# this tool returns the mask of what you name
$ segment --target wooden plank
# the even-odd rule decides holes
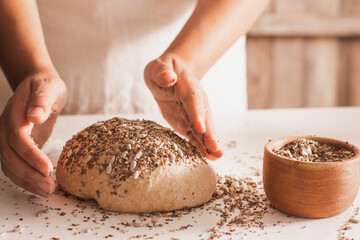
[[[304,1],[302,0],[273,0],[274,2],[275,7],[275,12],[279,14],[286,13],[290,13],[288,12],[295,13],[303,13],[304,9]]]
[[[272,82],[269,89],[270,93],[270,107],[282,108],[287,107],[304,107],[303,94],[303,86],[302,82],[303,78],[303,43],[301,39],[292,39],[284,38],[282,39],[278,39],[274,41],[272,52],[273,56],[273,65]]]
[[[360,105],[360,43],[359,39],[357,39],[352,41],[351,45],[350,58],[350,67],[349,78],[351,86],[350,91],[350,99],[349,104],[353,106],[357,106]]]
[[[248,35],[254,37],[254,36],[263,37],[349,37],[360,36],[360,18],[348,17],[341,18],[337,17],[323,17],[317,14],[306,13],[300,14],[290,14],[286,13],[284,14],[270,14],[261,18],[249,32]]]
[[[270,100],[269,107],[283,108],[286,107],[300,107],[303,105],[302,96],[302,72],[303,68],[302,61],[302,52],[303,48],[301,39],[275,38],[273,44],[271,53],[273,58],[272,63],[271,84],[269,88],[270,96]],[[274,14],[279,15],[285,14],[290,12],[293,14],[302,14],[304,10],[304,5],[303,1],[293,0],[275,0],[276,5]]]
[[[337,106],[338,80],[338,44],[336,39],[307,39],[304,43],[304,60],[305,76],[304,85],[306,90],[304,91],[305,107],[320,107]]]
[[[360,39],[355,37],[360,37],[360,0],[319,0],[315,1],[309,0],[274,0],[266,13],[248,35],[248,61],[249,81],[248,86],[250,97],[254,99],[258,97],[252,106],[249,98],[249,107],[257,107],[261,105],[265,107],[302,107],[307,106],[311,107],[345,105],[360,105]],[[255,49],[260,46],[251,45],[251,41],[259,40],[271,39],[268,54]],[[261,56],[269,56],[274,58],[267,63],[260,63],[266,71],[259,73],[260,69],[256,70],[257,57],[251,56],[252,52]],[[256,86],[261,95],[256,95],[256,90],[251,90],[252,86]],[[249,65],[254,65],[251,70]],[[267,87],[268,93],[264,92]]]
[[[270,1],[267,7],[264,11],[263,15],[274,13],[276,10],[276,2],[274,1]]]
[[[247,87],[248,107],[249,109],[264,108],[268,108],[270,101],[270,93],[269,91],[270,85],[271,61],[271,39],[265,38],[247,38],[247,44],[246,48],[247,54]]]
[[[340,10],[341,12],[340,16],[357,17],[359,18],[360,16],[360,1],[358,0],[341,0],[341,5]]]
[[[350,85],[349,75],[350,71],[350,57],[351,45],[350,47],[351,40],[349,39],[340,39],[339,41],[338,54],[338,93],[337,106],[348,106],[350,103],[350,98],[349,94],[351,86]]]
[[[309,0],[301,0],[304,1],[304,7],[305,11],[309,13],[315,13],[323,17],[328,17],[332,16],[333,17],[337,17],[340,11],[341,7],[341,1],[343,0],[315,0],[317,1]]]
[[[350,38],[341,40],[340,57],[339,88],[339,105],[348,106],[355,105],[359,105],[359,86],[359,82],[360,74],[358,69],[360,65],[359,64],[359,56],[355,55],[359,53],[359,46],[360,38]],[[341,3],[339,18],[346,17],[353,17],[360,18],[360,1],[356,0],[342,0]]]
[[[338,42],[336,38],[306,38],[304,44],[305,52],[304,56],[305,74],[305,79],[304,83],[306,89],[304,98],[305,98],[307,107],[328,107],[337,105],[338,85]],[[305,2],[305,11],[311,14],[316,14],[321,17],[327,17],[337,18],[340,11],[340,0],[325,0],[309,1],[309,0]]]

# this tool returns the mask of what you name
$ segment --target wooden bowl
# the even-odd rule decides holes
[[[263,167],[263,182],[265,191],[268,198],[274,207],[279,210],[286,213],[297,216],[313,218],[321,218],[334,216],[341,213],[350,207],[356,197],[358,191],[360,180],[360,149],[346,142],[335,139],[311,136],[305,136],[303,137],[286,137],[275,140],[271,140],[265,145]],[[311,139],[319,142],[342,147],[354,151],[355,155],[353,158],[340,162],[305,162],[293,160],[289,158],[279,156],[274,153],[272,149],[279,149],[291,142],[301,139],[302,138]]]

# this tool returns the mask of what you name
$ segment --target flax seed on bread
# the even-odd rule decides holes
[[[102,208],[113,211],[136,213],[145,212],[167,211],[196,206],[208,201],[216,189],[216,173],[194,146],[171,130],[151,121],[143,120],[130,120],[122,118],[113,118],[106,121],[98,122],[81,131],[66,143],[60,156],[56,173],[57,181],[64,191],[81,198],[88,199],[95,199]]]

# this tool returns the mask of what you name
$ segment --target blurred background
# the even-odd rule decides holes
[[[360,0],[272,0],[265,13],[249,33],[247,37],[247,71],[248,105],[249,109],[270,108],[309,107],[352,106],[360,105]]]
[[[278,108],[311,107],[352,106],[360,105],[360,0],[272,0],[266,11],[247,36],[246,48],[247,52],[247,81],[248,109]],[[11,94],[10,87],[0,75],[0,112]]]

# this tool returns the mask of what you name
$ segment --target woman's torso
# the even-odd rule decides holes
[[[38,0],[39,10],[48,49],[55,66],[63,79],[67,84],[69,91],[68,101],[64,109],[64,113],[77,114],[102,113],[106,114],[127,113],[159,113],[156,103],[143,80],[143,69],[149,61],[161,55],[176,36],[194,9],[196,1],[192,0],[134,0],[130,1],[118,0]],[[214,112],[240,111],[246,108],[245,85],[245,78],[244,39],[235,44],[215,65],[204,77],[202,82]]]

